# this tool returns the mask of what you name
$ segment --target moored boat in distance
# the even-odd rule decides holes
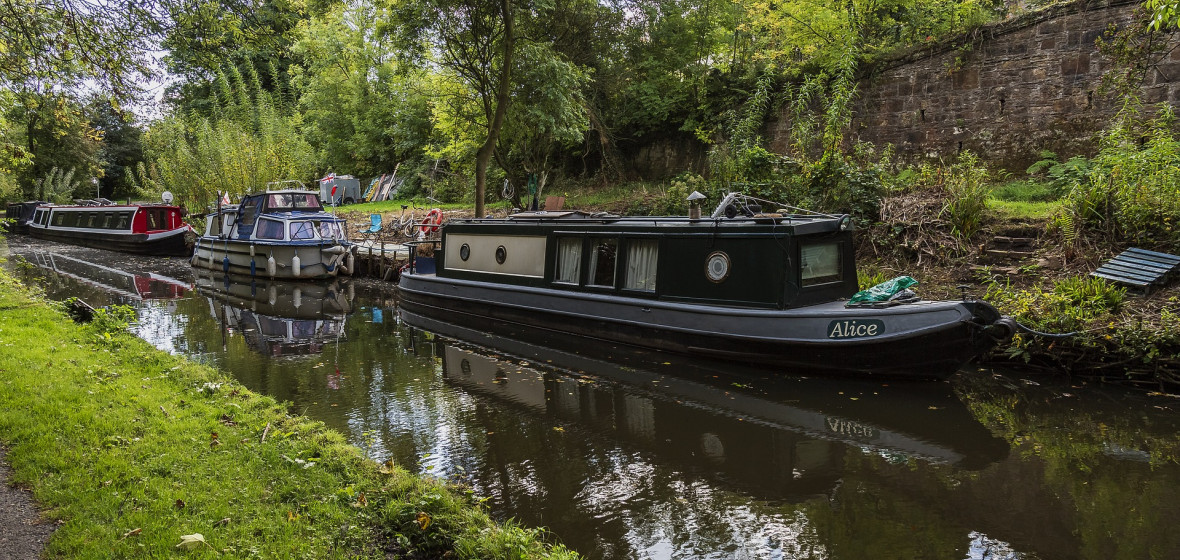
[[[263,277],[273,279],[323,279],[351,273],[354,267],[355,247],[347,238],[345,220],[325,211],[317,194],[310,190],[286,189],[246,195],[239,204],[221,206],[207,217],[205,232],[197,241],[191,262],[193,266],[249,277]]]
[[[6,228],[8,232],[19,234],[28,234],[28,224],[32,220],[36,208],[40,206],[50,204],[48,201],[27,201],[23,202],[9,203],[6,208]]]
[[[104,199],[100,199],[72,205],[43,204],[35,207],[32,220],[28,222],[29,234],[37,238],[83,246],[139,254],[162,256],[186,256],[190,254],[195,233],[189,224],[185,222],[181,208],[169,203],[137,203],[117,204]]]
[[[1016,324],[983,301],[927,301],[912,297],[865,305],[848,304],[858,289],[851,217],[796,209],[764,213],[755,199],[731,192],[709,217],[628,217],[577,212],[525,212],[502,219],[458,219],[444,226],[433,257],[419,257],[399,282],[399,305],[412,312],[490,331],[515,324],[678,353],[769,365],[800,373],[819,371],[901,377],[942,378],[1012,334]]]

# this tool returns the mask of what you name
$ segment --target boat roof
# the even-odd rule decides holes
[[[285,220],[326,220],[342,222],[346,220],[326,211],[271,211],[260,214],[260,218],[278,219]]]

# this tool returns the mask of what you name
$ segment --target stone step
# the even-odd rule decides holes
[[[1025,246],[1029,246],[1034,245],[1037,241],[1037,239],[1032,237],[1019,237],[999,236],[995,236],[992,241],[997,245],[1004,245],[1012,247]]]
[[[985,249],[983,254],[990,256],[1011,259],[1020,259],[1033,257],[1035,254],[1031,249],[1027,250],[1012,250],[990,249]]]

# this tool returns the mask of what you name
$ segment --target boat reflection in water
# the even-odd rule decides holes
[[[437,344],[434,350],[442,361],[445,378],[472,393],[484,395],[632,443],[740,489],[768,499],[801,500],[830,491],[843,475],[843,464],[852,448],[898,461],[918,460],[976,470],[1007,457],[1008,445],[981,425],[944,383],[894,384],[777,375],[767,370],[692,359],[534,331],[487,334],[404,311],[399,312],[404,323],[456,341]]]
[[[189,283],[151,272],[131,272],[92,262],[52,251],[34,251],[24,256],[26,260],[46,270],[127,299],[139,301],[153,299],[176,299],[182,297],[192,287]]]
[[[322,352],[324,345],[341,341],[345,336],[346,317],[351,312],[355,294],[351,284],[337,279],[324,282],[289,282],[254,279],[194,268],[196,272],[196,290],[207,298],[211,314],[221,322],[224,332],[241,332],[249,347],[258,352],[275,357],[315,354]]]

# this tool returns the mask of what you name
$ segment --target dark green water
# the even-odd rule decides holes
[[[223,277],[194,273],[183,260],[142,258],[16,238],[9,241],[9,270],[57,298],[79,297],[94,305],[125,303],[138,310],[137,334],[161,348],[220,366],[252,389],[290,403],[291,411],[319,419],[343,433],[376,461],[390,458],[412,471],[463,481],[486,499],[493,516],[549,528],[554,538],[592,558],[843,559],[1180,558],[1180,534],[1171,528],[1180,515],[1180,399],[1092,387],[1046,378],[1031,380],[972,367],[945,383],[868,383],[845,379],[782,377],[770,371],[549,337],[526,331],[478,333],[432,318],[399,315],[393,285],[361,279],[319,284],[226,283]]]

